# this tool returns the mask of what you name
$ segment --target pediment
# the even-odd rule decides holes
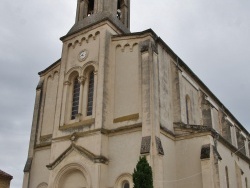
[[[106,164],[108,163],[108,159],[107,158],[103,156],[99,156],[94,154],[86,149],[73,143],[55,160],[55,161],[46,166],[49,170],[51,170],[53,169],[65,159],[68,155],[74,151],[76,151],[81,155],[88,159],[94,163],[101,163]]]

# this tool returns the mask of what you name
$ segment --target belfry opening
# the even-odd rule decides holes
[[[89,16],[93,14],[94,12],[94,0],[88,0],[88,7],[87,16]]]

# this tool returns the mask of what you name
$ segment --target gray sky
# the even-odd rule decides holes
[[[131,31],[136,32],[152,28],[198,76],[246,128],[250,131],[250,99],[250,46],[250,0],[138,0],[131,0]],[[0,60],[1,64],[0,75],[0,152],[0,169],[14,176],[10,188],[20,188],[22,184],[23,170],[27,156],[35,95],[35,88],[39,79],[37,73],[45,68],[60,58],[62,45],[59,38],[67,33],[73,24],[75,18],[76,0],[44,0],[40,1],[30,0],[19,1],[1,0],[0,5]]]

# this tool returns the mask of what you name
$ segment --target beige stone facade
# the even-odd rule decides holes
[[[13,177],[5,172],[4,172],[0,170],[0,188],[10,188],[10,184],[12,179],[13,179]]]
[[[250,137],[248,132],[239,122],[176,54],[150,29],[142,32],[134,33],[129,33],[130,7],[130,0],[115,0],[111,1],[93,0],[78,0],[75,24],[66,36],[62,37],[63,47],[61,59],[40,73],[40,81],[36,89],[36,97],[28,157],[24,172],[23,188],[124,188],[133,187],[132,178],[133,171],[140,156],[145,155],[153,170],[154,188],[243,188],[250,187]]]

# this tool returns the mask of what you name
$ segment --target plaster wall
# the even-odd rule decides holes
[[[58,80],[59,76],[58,72],[55,72],[55,73],[51,75],[46,79],[46,83],[45,100],[43,118],[42,125],[41,136],[44,136],[49,135],[53,133],[54,121],[56,102],[57,93],[58,85]]]
[[[211,109],[212,117],[212,125],[213,129],[214,129],[219,133],[221,133],[221,127],[219,121],[219,117],[218,110],[217,110],[214,108]]]
[[[200,158],[201,150],[202,145],[209,144],[210,142],[210,137],[208,136],[200,135],[200,136],[182,139],[178,139],[175,144],[176,148],[176,175],[175,188],[183,188],[183,187],[187,188],[202,187],[202,183],[201,162]]]
[[[128,44],[123,50],[121,46],[116,46],[116,50],[115,73],[115,78],[114,93],[115,91],[114,97],[115,95],[114,102],[115,106],[114,107],[114,119],[121,117],[139,113],[139,74],[138,49],[138,45],[132,46],[131,48]]]
[[[173,100],[172,96],[176,94],[172,89],[172,78],[171,63],[169,55],[168,55],[164,49],[159,46],[158,47],[159,69],[159,100],[160,118],[160,122],[161,126],[165,127],[170,130],[173,131]]]
[[[30,174],[30,178],[29,187],[35,188],[39,186],[42,183],[48,183],[49,179],[49,171],[46,166],[48,163],[50,155],[51,152],[49,148],[41,150],[36,150],[33,158],[31,170]]]
[[[171,188],[175,188],[176,186],[176,181],[174,180],[178,179],[176,177],[176,163],[177,163],[176,159],[176,155],[175,142],[171,139],[167,137],[163,134],[161,134],[160,138],[161,138],[163,149],[164,149],[163,164],[162,169],[163,167],[163,187]]]
[[[239,157],[238,158],[237,153],[233,153],[226,147],[223,144],[219,143],[218,144],[218,151],[220,154],[222,158],[222,159],[219,163],[220,184],[221,187],[226,187],[226,177],[225,168],[227,165],[228,169],[229,179],[229,183],[230,187],[233,187],[238,188],[237,181],[241,181],[242,187],[243,188],[247,187],[246,186],[245,179],[246,177],[249,184],[250,170],[249,163],[248,163]],[[237,180],[237,175],[236,177],[237,170],[237,166],[241,169],[242,173],[240,175],[240,180]]]
[[[186,79],[183,77],[181,77],[182,91],[180,99],[181,100],[182,116],[182,121],[186,123],[187,123],[186,104],[186,96],[188,95],[190,99],[191,107],[189,114],[189,124],[196,125],[202,124],[201,123],[201,114],[199,102],[199,93],[197,89]]]
[[[108,177],[108,187],[113,187],[115,183],[121,175],[126,174],[130,174],[131,176],[137,163],[139,159],[140,153],[141,135],[141,131],[137,131],[139,132],[133,132],[115,135],[109,137],[109,161],[108,170],[109,168],[107,179]]]

